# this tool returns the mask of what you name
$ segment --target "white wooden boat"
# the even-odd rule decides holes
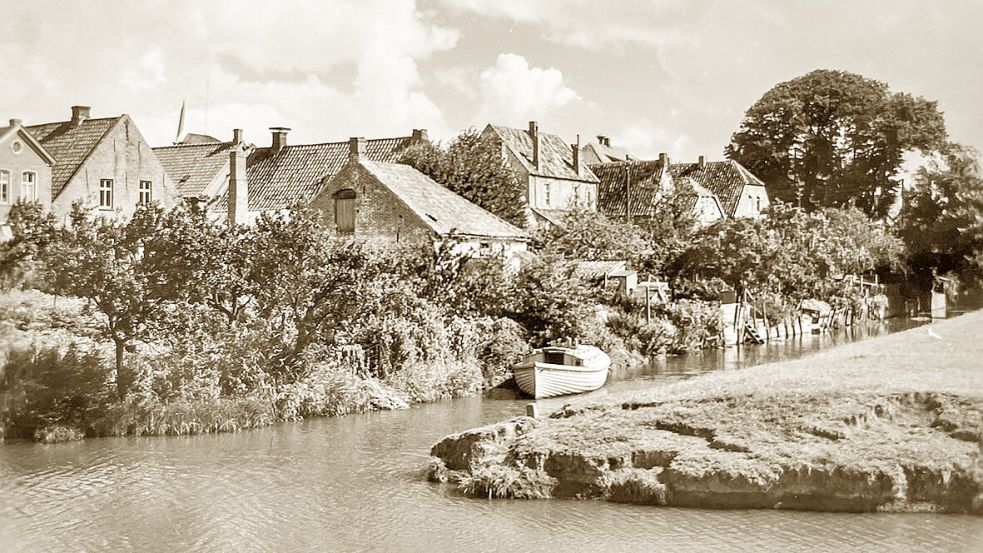
[[[552,346],[536,349],[524,356],[522,361],[513,366],[513,371],[517,385],[523,392],[536,399],[593,391],[603,386],[607,378],[611,361],[609,356],[597,347],[588,345],[579,345],[575,347]]]

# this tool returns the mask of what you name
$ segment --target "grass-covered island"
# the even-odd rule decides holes
[[[611,501],[708,508],[774,508],[840,511],[930,511],[983,513],[983,312],[975,312],[951,320],[868,341],[850,344],[796,361],[712,374],[638,393],[567,405],[544,420],[522,417],[449,436],[432,448],[431,480],[457,482],[465,493],[486,497],[539,498],[597,498]]]

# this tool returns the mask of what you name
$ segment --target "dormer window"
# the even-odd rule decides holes
[[[37,199],[36,188],[36,173],[28,171],[22,172],[21,183],[21,198],[25,201],[32,202]]]
[[[355,230],[355,201],[356,195],[353,189],[343,189],[333,194],[334,206],[334,220],[338,234],[354,234]]]

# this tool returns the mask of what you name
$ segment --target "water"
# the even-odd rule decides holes
[[[309,421],[236,434],[188,437],[95,439],[73,444],[51,445],[20,443],[0,447],[0,551],[417,551],[713,551],[810,550],[865,551],[884,550],[983,551],[983,521],[974,517],[924,514],[868,515],[767,511],[712,511],[620,505],[597,501],[492,501],[462,497],[447,486],[424,481],[429,447],[446,434],[520,414],[528,400],[471,398],[415,407],[409,410]],[[879,326],[871,331],[673,358],[621,374],[595,395],[658,385],[709,370],[731,370],[768,361],[795,358],[817,349],[891,330]],[[547,410],[567,400],[542,401]]]

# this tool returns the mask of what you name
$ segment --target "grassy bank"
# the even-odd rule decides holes
[[[983,364],[983,312],[975,312],[952,320],[834,349],[796,361],[719,373],[595,403],[574,402],[544,420],[524,417],[451,436],[434,446],[431,479],[457,482],[465,492],[479,496],[528,498],[571,497],[666,505],[720,508],[782,508],[845,511],[919,511],[983,512]]]

